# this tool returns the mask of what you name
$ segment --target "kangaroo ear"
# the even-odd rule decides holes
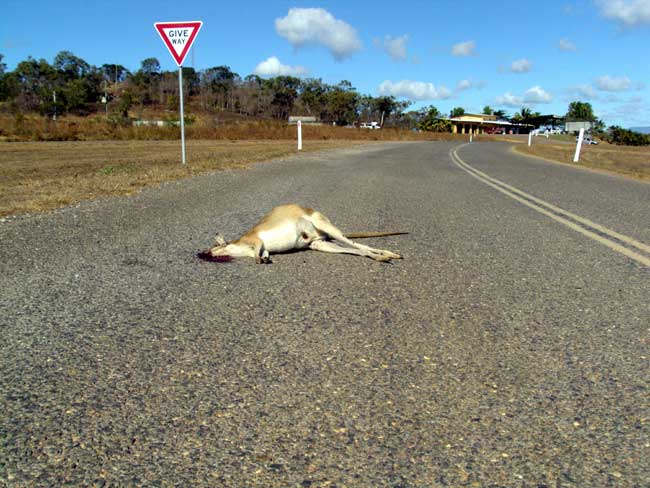
[[[227,244],[225,240],[222,235],[218,233],[215,237],[213,247],[224,246]]]

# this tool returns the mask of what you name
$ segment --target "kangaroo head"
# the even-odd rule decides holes
[[[232,260],[234,257],[228,254],[228,244],[221,234],[216,234],[213,245],[208,249],[203,250],[197,253],[197,257],[203,260],[213,262],[227,262]]]

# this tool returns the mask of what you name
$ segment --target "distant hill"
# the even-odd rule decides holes
[[[628,130],[645,134],[650,134],[650,127],[632,127]]]

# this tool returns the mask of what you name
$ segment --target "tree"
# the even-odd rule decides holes
[[[326,109],[326,97],[329,87],[319,79],[308,78],[302,81],[301,85],[299,88],[299,100],[307,114],[322,117]]]
[[[239,105],[242,112],[248,115],[257,116],[262,115],[270,105],[270,100],[269,91],[265,85],[264,80],[257,75],[249,75],[236,86]]]
[[[280,76],[266,80],[266,85],[271,89],[274,94],[271,103],[274,117],[280,119],[287,119],[293,108],[296,99],[298,95],[298,89],[301,83],[300,79],[292,76]]]
[[[142,61],[140,71],[149,79],[160,73],[160,64],[157,58],[147,58]]]
[[[464,108],[460,107],[455,107],[451,110],[450,115],[450,117],[459,117],[465,114],[465,112]]]
[[[190,67],[183,67],[182,70],[183,85],[184,85],[187,95],[188,96],[194,95],[199,93],[200,79],[198,74],[194,68]]]
[[[16,102],[21,89],[18,77],[15,72],[8,72],[0,78],[0,101],[10,101],[10,106],[13,111],[18,110],[18,105]]]
[[[592,128],[592,133],[597,134],[603,134],[605,130],[605,123],[601,120],[599,119],[594,122],[594,124]]]
[[[327,110],[330,119],[340,125],[346,125],[357,119],[359,98],[359,95],[348,81],[344,81],[327,92]]]
[[[486,115],[494,115],[494,110],[489,106],[485,106],[482,113]]]
[[[57,111],[73,112],[82,115],[88,114],[99,100],[103,76],[100,70],[68,51],[61,51],[55,57],[52,67],[56,72],[56,81],[52,87],[57,93]],[[49,101],[49,95],[44,100]],[[46,108],[49,103],[43,104]],[[47,112],[51,111],[47,107]]]
[[[131,86],[131,92],[134,101],[138,101],[141,105],[152,104],[156,94],[159,98],[163,98],[164,93],[160,93],[160,82],[162,77],[160,71],[160,62],[155,58],[146,58],[141,63],[141,67],[136,73],[129,75],[128,80]]]
[[[22,111],[38,111],[42,113],[49,113],[53,105],[53,99],[52,95],[54,90],[57,86],[57,72],[46,60],[42,59],[38,61],[28,56],[28,60],[20,62],[12,74],[10,73],[4,76],[9,78],[8,83],[12,88],[14,109]]]
[[[81,78],[68,81],[59,91],[57,97],[58,104],[67,112],[73,112],[82,115],[86,115],[92,110],[92,105],[98,101],[100,97],[100,87],[102,80],[101,74],[96,71]]]
[[[60,51],[54,59],[53,68],[58,71],[65,81],[76,80],[84,77],[91,70],[90,66],[87,62],[68,51]]]
[[[105,80],[111,82],[116,83],[125,81],[130,71],[123,66],[116,64],[103,64],[99,70],[103,76]]]
[[[380,124],[384,125],[383,124],[386,117],[390,116],[391,113],[397,110],[400,106],[395,97],[391,96],[384,96],[373,99],[371,107],[374,109],[373,112],[376,112],[380,119]]]
[[[130,90],[125,90],[121,95],[119,99],[118,108],[121,114],[124,119],[128,119],[128,113],[131,108],[133,104],[133,96]]]
[[[425,107],[419,112],[422,113],[424,117],[425,116],[431,117],[434,118],[440,118],[442,117],[442,113],[435,106],[431,105],[427,107]]]
[[[532,112],[530,108],[523,106],[520,112],[521,118],[524,121],[529,119],[533,116]]]
[[[497,110],[492,113],[497,117],[497,120],[506,120],[508,119],[507,112],[503,110]]]
[[[528,120],[532,118],[534,115],[531,110],[530,108],[523,106],[520,112],[516,112],[512,117],[512,121],[514,121],[520,123],[524,123]]]
[[[421,130],[435,132],[452,132],[452,124],[450,120],[441,118],[441,113],[435,106],[429,106],[426,114],[418,124],[418,128]]]
[[[5,73],[6,69],[6,64],[1,62],[5,55],[0,54],[0,101],[11,100],[16,96],[18,92],[17,81],[15,76],[13,76],[13,73]]]
[[[593,109],[590,103],[586,102],[574,101],[569,104],[568,110],[566,116],[566,121],[586,121],[595,122],[596,118],[593,112]]]
[[[337,86],[338,89],[345,91],[354,91],[355,89],[352,85],[350,81],[346,80],[342,80]]]
[[[236,73],[232,72],[229,66],[222,65],[208,69],[202,72],[201,81],[204,89],[207,88],[210,93],[214,96],[214,104],[222,109],[234,108],[233,92],[236,84],[240,81],[240,76]]]

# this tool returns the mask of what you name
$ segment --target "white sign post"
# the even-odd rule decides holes
[[[182,70],[182,65],[185,58],[191,47],[193,42],[202,26],[202,21],[187,21],[183,22],[159,22],[154,25],[159,34],[179,68],[179,90],[181,139],[182,155],[182,164],[186,165],[185,148],[184,121],[183,93]]]
[[[302,151],[302,125],[300,120],[298,120],[297,123],[297,147],[298,151]]]
[[[574,157],[573,162],[577,162],[579,161],[580,151],[584,136],[584,128],[581,128],[579,132],[578,140],[576,145],[576,149]]]

